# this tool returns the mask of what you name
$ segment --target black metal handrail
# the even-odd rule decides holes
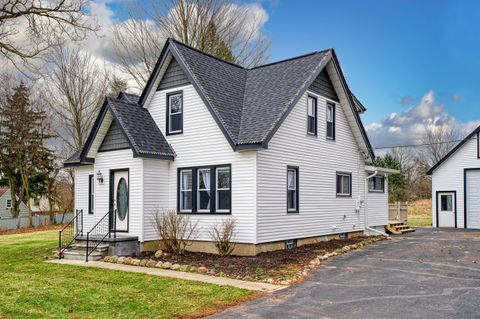
[[[79,209],[81,210],[76,210],[75,214],[71,221],[66,224],[59,232],[58,256],[59,259],[62,259],[64,251],[80,236],[83,236],[83,209]]]
[[[86,262],[88,262],[89,257],[102,242],[104,242],[107,237],[112,238],[110,237],[116,238],[116,217],[117,211],[116,210],[110,211],[101,218],[91,229],[87,234],[86,251]]]

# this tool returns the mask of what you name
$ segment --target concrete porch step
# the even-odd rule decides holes
[[[86,250],[84,249],[70,249],[72,248],[65,250],[63,253],[63,259],[81,260],[85,260],[86,258]],[[93,260],[97,261],[101,259],[107,255],[109,250],[105,251],[100,251],[94,250],[89,256],[89,260]]]

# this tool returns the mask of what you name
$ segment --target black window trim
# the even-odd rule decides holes
[[[310,94],[307,94],[307,135],[314,136],[318,136],[318,101],[317,97]],[[309,129],[309,122],[308,105],[309,99],[313,99],[315,101],[314,117],[315,121],[314,126],[314,132],[310,132]]]
[[[286,179],[286,208],[287,214],[298,214],[299,212],[299,167],[297,166],[293,166],[289,165],[287,166]],[[295,198],[296,202],[296,209],[294,210],[290,210],[288,206],[288,172],[291,170],[295,170],[295,177],[296,194]]]
[[[381,175],[377,175],[370,178],[368,184],[368,192],[371,193],[385,193],[386,183],[386,177]],[[373,189],[370,188],[370,180],[374,179],[376,178],[381,178],[383,180],[382,183],[382,188],[381,190]]]
[[[351,172],[337,171],[335,175],[335,182],[336,188],[335,186],[336,197],[351,198],[352,196],[352,174]],[[338,177],[339,175],[344,176],[349,176],[349,194],[338,193]]]
[[[336,104],[330,101],[327,101],[326,110],[325,116],[326,116],[325,120],[326,120],[325,124],[326,136],[327,140],[335,141],[336,139]],[[329,106],[332,107],[333,118],[332,125],[333,129],[332,132],[333,136],[331,138],[328,134],[328,123],[330,123],[330,121],[328,121],[328,110]]]
[[[217,165],[209,165],[199,166],[181,167],[177,168],[177,214],[214,215],[232,215],[232,169],[231,164],[219,164]],[[230,208],[227,210],[216,211],[216,175],[217,177],[216,170],[218,168],[223,168],[227,166],[230,170],[230,183],[229,188],[230,194]],[[211,169],[210,178],[211,178],[210,183],[210,212],[199,212],[197,209],[197,186],[198,180],[197,178],[199,169],[204,169],[207,168]],[[190,212],[186,211],[180,211],[180,172],[184,170],[192,170],[192,208]]]
[[[88,177],[88,214],[94,214],[94,196],[95,198],[94,189],[95,188],[94,183],[95,183],[94,174],[90,174]],[[93,194],[93,198],[92,200],[92,196]]]
[[[179,90],[179,91],[168,92],[166,95],[166,135],[173,135],[182,134],[183,132],[184,109],[184,101],[183,90]],[[169,128],[170,120],[170,104],[169,100],[170,96],[177,95],[181,94],[182,104],[182,111],[181,115],[182,121],[182,126],[181,130],[172,132],[170,132],[170,126]]]

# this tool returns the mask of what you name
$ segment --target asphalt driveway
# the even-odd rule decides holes
[[[331,259],[317,270],[311,277],[302,283],[227,310],[210,318],[436,318],[480,318],[480,231],[422,229],[418,229],[415,233],[395,237],[390,241],[386,241]]]

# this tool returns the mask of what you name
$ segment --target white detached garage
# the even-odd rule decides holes
[[[432,212],[433,226],[440,227],[447,227],[480,229],[480,141],[479,137],[480,131],[480,126],[463,140],[427,172],[432,178]]]

